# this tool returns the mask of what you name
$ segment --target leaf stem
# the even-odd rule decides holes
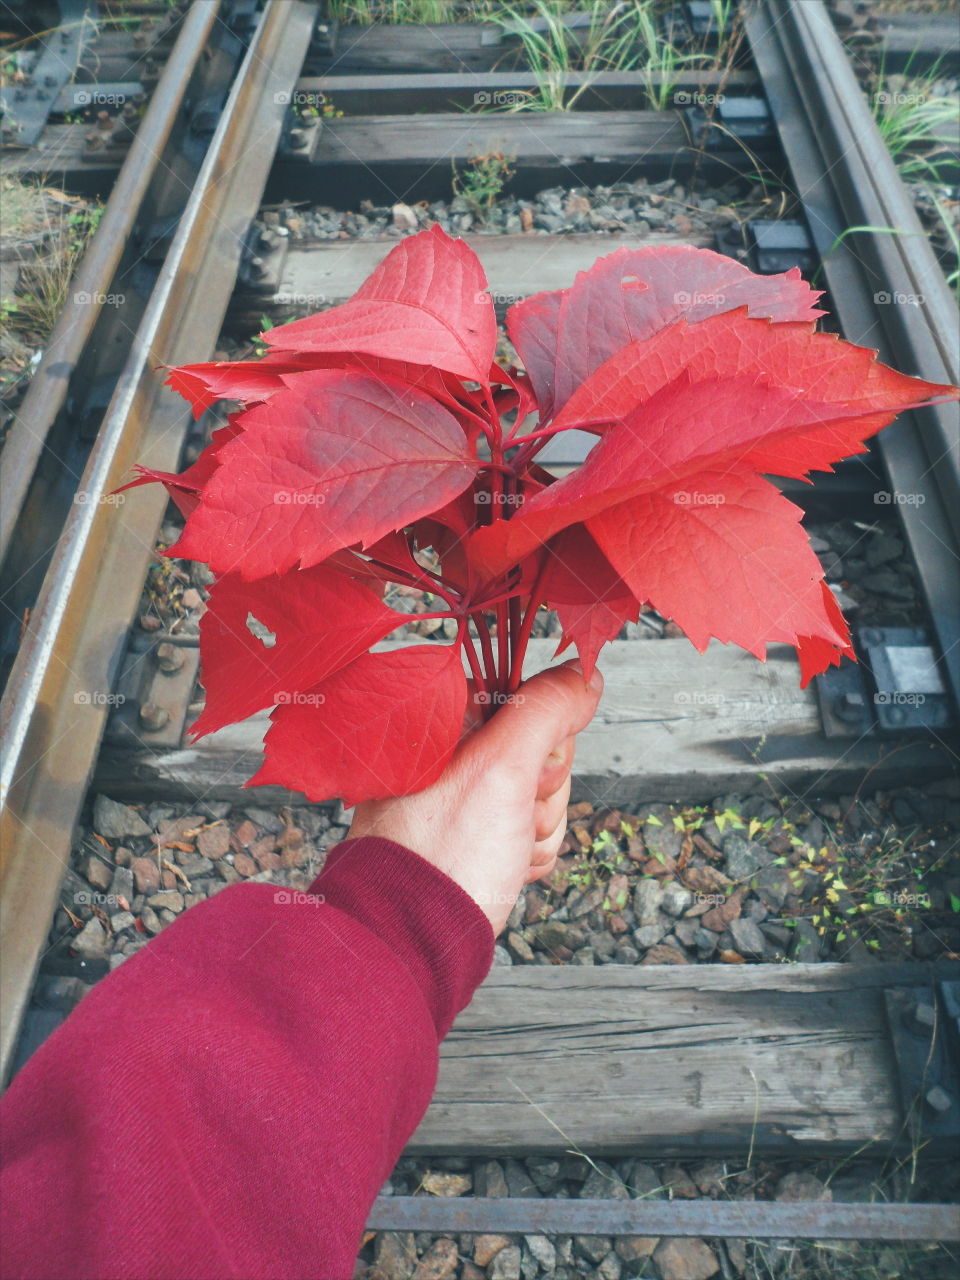
[[[521,682],[523,660],[539,606],[542,587],[549,563],[549,556],[544,553],[533,585],[514,652],[514,660],[506,693],[511,694],[516,693]]]

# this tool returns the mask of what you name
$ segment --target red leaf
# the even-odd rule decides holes
[[[637,249],[622,248],[598,260],[588,271],[579,273],[570,289],[537,294],[512,306],[507,317],[508,333],[532,381],[544,420],[551,418],[598,367],[629,343],[647,338],[684,316],[691,323],[747,305],[750,315],[779,321],[811,320],[824,313],[813,308],[819,294],[812,291],[795,268],[783,275],[757,276],[737,262],[708,250],[684,246],[659,246]]]
[[[199,737],[281,702],[290,702],[303,691],[363,654],[369,647],[407,619],[387,607],[367,588],[328,567],[319,566],[245,583],[236,573],[222,576],[212,588],[208,605],[200,623],[200,647],[206,706],[190,732]],[[251,616],[275,636],[275,643],[268,645],[247,624]]]
[[[768,384],[803,393],[808,399],[824,402],[841,402],[865,415],[878,411],[891,415],[929,398],[950,393],[950,388],[905,376],[877,361],[876,351],[846,343],[833,334],[815,332],[808,323],[777,323],[749,318],[745,309],[705,319],[693,326],[684,319],[646,340],[630,344],[608,360],[575,392],[551,425],[565,428],[623,420],[660,389],[685,372],[692,381],[757,375]],[[779,475],[799,475],[861,450],[861,437],[847,425],[841,440],[828,433],[820,440],[816,435],[802,434],[795,439],[800,448],[797,462],[788,450],[790,442],[778,441],[774,453],[757,453],[757,469],[769,467]]]
[[[768,642],[796,643],[797,637],[815,637],[836,649],[848,644],[846,629],[825,604],[821,584],[824,573],[799,522],[803,512],[760,477],[730,470],[706,471],[679,484],[633,498],[588,520],[588,528],[609,560],[638,598],[647,600],[663,615],[674,620],[702,652],[711,637],[736,644],[762,658]]]
[[[585,677],[590,678],[602,645],[616,638],[626,621],[636,621],[639,615],[640,603],[600,550],[592,536],[581,525],[565,530],[548,545],[549,562],[541,593],[549,607],[555,607],[565,634],[557,650],[558,655],[572,642],[576,644]]]
[[[816,362],[786,366],[791,375],[813,377],[820,391],[848,396],[835,402],[822,402],[801,386],[785,384],[747,362],[747,374],[692,382],[692,371],[676,359],[663,382],[664,361],[652,357],[651,394],[608,429],[575,472],[531,498],[514,519],[478,531],[472,542],[487,572],[497,572],[532,552],[557,531],[630,496],[675,483],[694,471],[727,465],[801,476],[810,468],[829,468],[830,462],[862,450],[862,440],[885,425],[901,409],[949,389],[905,377],[876,364],[864,350],[829,340],[824,351],[828,373],[816,380]],[[701,328],[731,321],[727,316],[682,328],[677,342],[690,341]],[[830,367],[829,360],[838,350],[853,363],[853,374]],[[736,331],[729,366],[735,370],[740,348]],[[857,398],[858,378],[867,382],[869,392]],[[667,334],[653,341],[667,348]],[[742,318],[734,324],[755,324]],[[641,395],[645,392],[638,366]]]
[[[243,436],[224,447],[219,464],[172,554],[206,561],[218,572],[239,572],[248,580],[299,565],[306,568],[359,541],[366,546],[454,497],[469,484],[479,464],[470,456],[464,434],[452,416],[429,397],[401,383],[381,380],[353,371],[331,370],[301,374],[296,385],[243,415]]]
[[[265,360],[256,361],[214,362],[180,366],[170,369],[166,383],[192,404],[195,418],[221,400],[228,399],[250,404],[262,401],[283,387],[282,374],[308,369],[312,366],[302,359],[288,358],[282,362],[276,361],[270,364]]]
[[[301,352],[359,352],[382,358],[416,361],[486,385],[497,339],[496,319],[483,268],[472,249],[435,226],[398,244],[347,303],[267,331],[262,337],[272,347]]]
[[[365,655],[307,692],[307,700],[275,709],[265,741],[265,763],[246,786],[274,783],[302,792],[314,803],[338,797],[348,806],[370,799],[398,796],[425,789],[439,777],[458,742],[466,706],[467,688],[459,646],[423,645],[401,649],[391,653]]]
[[[813,677],[823,672],[831,665],[838,666],[843,656],[856,660],[855,650],[849,640],[849,632],[841,610],[833,593],[824,580],[821,585],[824,607],[828,618],[840,634],[847,638],[847,642],[839,647],[816,636],[798,636],[796,646],[801,674],[800,687],[805,688]]]
[[[137,478],[118,488],[115,492],[120,492],[154,482],[162,483],[180,512],[186,517],[197,507],[201,490],[219,464],[219,454],[227,442],[239,435],[242,430],[239,420],[241,413],[235,413],[228,416],[227,424],[213,432],[210,442],[193,464],[180,473],[169,473],[136,465]]]

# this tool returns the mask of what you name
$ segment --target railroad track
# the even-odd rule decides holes
[[[251,318],[334,304],[349,296],[394,240],[297,244],[278,234],[257,242],[250,229],[262,200],[310,199],[335,189],[338,202],[436,198],[450,171],[495,138],[516,161],[519,191],[698,173],[707,182],[752,157],[792,168],[795,188],[807,194],[789,228],[751,224],[740,243],[723,245],[763,270],[821,266],[844,333],[914,374],[956,382],[955,308],[923,235],[835,242],[846,226],[910,226],[912,216],[818,3],[753,4],[746,23],[753,63],[691,76],[680,92],[728,97],[721,131],[692,109],[646,110],[651,84],[632,72],[597,76],[573,112],[537,117],[461,112],[478,97],[530,89],[515,42],[477,28],[352,31],[328,22],[316,3],[266,0],[241,59],[225,4],[191,5],[124,162],[114,170],[115,194],[75,284],[91,297],[123,292],[117,282],[140,281],[122,316],[95,307],[65,316],[52,338],[3,455],[14,509],[3,531],[8,678],[3,703],[3,1070],[7,1073],[89,781],[111,796],[236,798],[261,749],[263,716],[187,748],[182,735],[195,709],[196,640],[173,633],[129,637],[165,504],[161,494],[144,491],[120,507],[108,501],[136,461],[176,471],[191,422],[156,367],[212,358],[223,323],[249,335]],[[515,1136],[520,1095],[507,1089],[489,1106],[490,1079],[508,1078],[522,1034],[525,1088],[552,1074],[558,1108],[580,1098],[585,1116],[573,1138],[587,1151],[741,1148],[750,1132],[767,1152],[852,1151],[868,1139],[894,1151],[907,1142],[950,1142],[956,1131],[925,1100],[930,1080],[914,1066],[918,1052],[942,1057],[941,1077],[954,1089],[948,1050],[957,966],[815,966],[744,971],[706,965],[679,977],[671,970],[494,972],[444,1045],[440,1090],[411,1149],[427,1151],[556,1150],[562,1139],[542,1128]],[[759,769],[795,791],[821,779],[838,790],[869,772],[878,784],[949,769],[953,750],[946,720],[891,741],[854,721],[854,737],[831,738],[842,717],[821,714],[835,704],[870,705],[869,689],[847,686],[800,693],[795,660],[784,648],[762,669],[714,646],[702,660],[680,639],[647,646],[621,641],[609,647],[607,699],[579,754],[574,793],[627,805],[654,795],[696,800],[734,790]],[[874,644],[913,649],[935,667],[944,716],[956,715],[960,482],[955,405],[925,410],[887,434],[891,443],[812,492],[807,509],[835,510],[837,499],[868,515],[877,489],[930,494],[924,511],[899,506],[933,627]],[[579,1204],[576,1230],[626,1233],[960,1239],[957,1215],[950,1206],[900,1206],[843,1218],[843,1206],[772,1207],[714,1206],[709,1228],[684,1219],[684,1204]],[[703,1015],[696,992],[723,992],[727,1015],[711,1035],[728,1085],[722,1108],[636,1109],[614,1135],[588,1106],[601,1060],[622,1094],[639,1100],[654,1079],[673,1080]],[[559,286],[617,244],[635,242],[627,232],[601,237],[474,236],[497,300]],[[557,1210],[542,1202],[430,1201],[379,1200],[370,1224],[383,1229],[546,1230]],[[945,1011],[929,1034],[903,1043],[903,1001]],[[926,298],[908,317],[873,302],[881,287]],[[771,1092],[759,1123],[741,1080],[757,1066]],[[587,1026],[590,1042],[557,1067],[556,1037]],[[289,108],[329,100],[346,114],[303,122]],[[783,1067],[799,1036],[823,1051],[819,1062]],[[216,57],[205,56],[220,25],[230,36]],[[531,646],[531,667],[545,665],[548,641]],[[557,470],[581,460],[576,451],[547,458]],[[719,712],[705,695],[720,687],[730,698]],[[439,46],[450,65],[424,73]],[[183,104],[203,104],[192,130]],[[681,1007],[689,1031],[671,1037]],[[111,694],[127,699],[110,718]]]

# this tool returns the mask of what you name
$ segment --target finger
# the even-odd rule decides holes
[[[550,837],[561,820],[565,822],[571,787],[571,775],[567,773],[565,780],[557,791],[546,799],[537,801],[535,805],[535,837],[537,842]]]
[[[541,771],[538,783],[537,801],[547,800],[559,790],[570,773],[575,753],[575,737],[571,734],[548,756]]]
[[[555,868],[559,851],[566,833],[566,815],[564,814],[553,833],[545,839],[537,842],[534,846],[531,864],[525,878],[527,883],[539,879],[543,879],[549,876]]]
[[[602,676],[595,670],[588,685],[577,665],[567,664],[540,673],[521,686],[515,699],[499,710],[480,734],[475,734],[468,745],[480,750],[491,762],[508,763],[522,788],[535,795],[542,770],[549,756],[569,737],[573,736],[587,725],[595,712],[603,686]]]

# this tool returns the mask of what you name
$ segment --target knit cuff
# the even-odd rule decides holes
[[[329,852],[324,868],[311,887],[311,892],[322,894],[326,903],[349,914],[385,942],[403,960],[423,993],[433,1017],[439,1039],[443,1039],[460,1010],[467,1005],[492,964],[494,937],[489,921],[471,897],[450,878],[418,854],[386,838],[369,836],[344,841]]]

